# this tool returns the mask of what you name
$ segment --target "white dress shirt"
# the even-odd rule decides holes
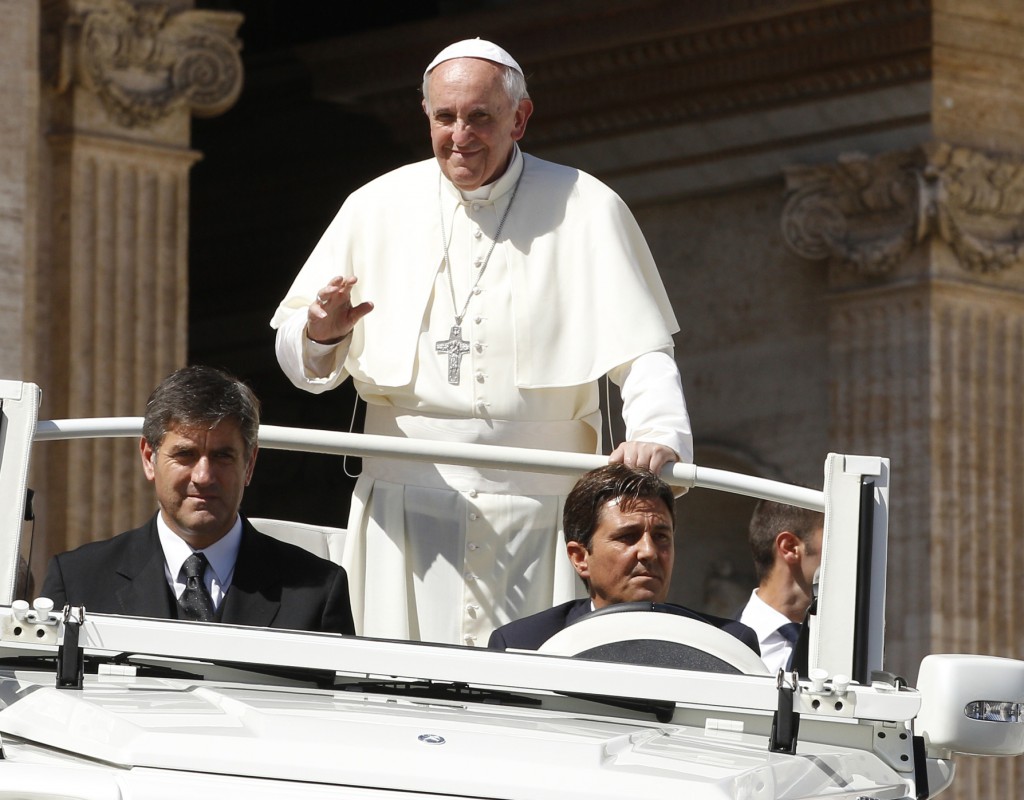
[[[762,600],[761,600],[755,588],[738,621],[754,630],[758,637],[762,660],[772,674],[776,674],[780,668],[787,668],[794,646],[778,632],[780,626],[791,622],[790,619]]]
[[[165,576],[174,594],[175,598],[179,599],[186,586],[181,579],[181,571],[185,560],[195,552],[202,552],[206,557],[209,565],[204,574],[204,582],[212,600],[215,610],[219,610],[231,582],[240,546],[242,531],[241,516],[236,517],[235,523],[228,533],[212,545],[202,550],[196,551],[169,527],[160,512],[157,517],[157,527],[161,545],[164,554]]]

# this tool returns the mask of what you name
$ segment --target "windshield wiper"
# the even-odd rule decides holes
[[[335,688],[346,692],[381,693],[432,700],[465,701],[499,705],[540,706],[541,702],[538,698],[522,695],[514,692],[478,687],[460,682],[381,680],[355,680],[336,684]]]
[[[431,700],[468,701],[489,704],[539,707],[543,704],[539,698],[510,691],[478,687],[459,682],[380,680],[354,680],[336,685],[339,690],[351,692],[380,693]],[[669,701],[646,700],[608,695],[599,695],[558,691],[558,695],[602,705],[651,714],[660,722],[665,723],[671,721],[676,705]]]
[[[608,706],[621,708],[626,710],[652,714],[658,722],[667,723],[671,721],[676,707],[674,703],[670,701],[649,700],[610,695],[602,695],[557,691],[556,693],[566,697],[588,701]]]
[[[105,659],[108,663],[126,665],[135,667],[139,676],[157,677],[248,682],[249,676],[260,676],[291,681],[321,689],[333,689],[335,673],[329,670],[263,663],[236,662],[221,660],[173,660],[145,654],[121,653],[117,657]]]
[[[48,671],[55,669],[56,656],[48,654],[45,655],[27,654],[0,657],[0,668],[28,669],[29,670],[36,669]]]

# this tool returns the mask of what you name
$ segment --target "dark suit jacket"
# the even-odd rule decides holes
[[[342,568],[303,549],[262,534],[243,518],[242,538],[231,584],[221,604],[222,623],[287,629],[355,634],[346,573]],[[54,557],[49,564],[41,594],[53,600],[56,609],[69,604],[94,612],[169,619],[178,618],[177,606],[165,576],[164,559],[154,515],[145,525],[105,541],[93,542]]]
[[[535,650],[551,637],[586,614],[590,612],[590,598],[585,598],[568,602],[499,627],[492,633],[488,643],[488,648],[503,650],[509,648]],[[760,655],[757,635],[751,628],[737,621],[697,612],[678,605],[673,605],[674,609],[682,615],[713,625],[734,636]]]

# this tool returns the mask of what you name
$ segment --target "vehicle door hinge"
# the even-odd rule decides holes
[[[68,605],[64,607],[63,620],[63,640],[58,649],[57,662],[56,689],[82,689],[84,681],[84,650],[79,644],[79,636],[81,627],[85,620],[85,607],[79,607],[75,609]],[[77,616],[71,612],[77,611]]]
[[[777,676],[778,698],[778,707],[773,716],[769,745],[769,751],[774,752],[792,754],[796,753],[800,715],[794,711],[794,694],[799,691],[798,675],[794,672],[786,672],[780,668]]]

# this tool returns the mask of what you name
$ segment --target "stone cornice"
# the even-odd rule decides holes
[[[1024,158],[992,155],[943,143],[933,143],[910,151],[889,153],[875,157],[851,156],[831,165],[793,167],[786,170],[787,198],[782,220],[783,235],[790,248],[804,259],[823,260],[862,277],[888,275],[909,257],[913,249],[928,238],[937,238],[949,246],[962,269],[979,275],[1024,269]]]
[[[319,96],[349,105],[382,121],[402,144],[420,145],[424,139],[416,91],[419,71],[442,42],[491,30],[502,30],[501,42],[524,65],[538,110],[530,124],[528,145],[533,152],[579,140],[612,138],[655,126],[672,126],[930,79],[931,69],[931,4],[926,0],[869,0],[814,2],[795,0],[699,0],[651,0],[630,3],[602,0],[579,6],[569,3],[516,5],[515,14],[478,16],[472,30],[460,30],[457,19],[444,20],[446,27],[424,25],[317,45],[301,51]]]
[[[232,107],[242,89],[243,69],[239,53],[242,43],[234,36],[242,20],[241,14],[191,10],[177,11],[168,3],[133,4],[127,0],[71,0],[61,36],[61,63],[57,89],[63,91],[77,85],[96,95],[111,118],[124,128],[150,127],[184,106],[197,116],[214,116]]]
[[[532,142],[570,137],[613,135],[632,128],[694,122],[776,106],[928,79],[930,73],[929,22],[925,3],[914,0],[872,1],[804,9],[747,19],[730,18],[696,30],[662,28],[662,37],[637,44],[627,43],[609,50],[574,55],[539,64],[531,74],[531,92],[544,94],[543,108],[550,121]],[[586,93],[580,92],[580,82],[586,83]]]

